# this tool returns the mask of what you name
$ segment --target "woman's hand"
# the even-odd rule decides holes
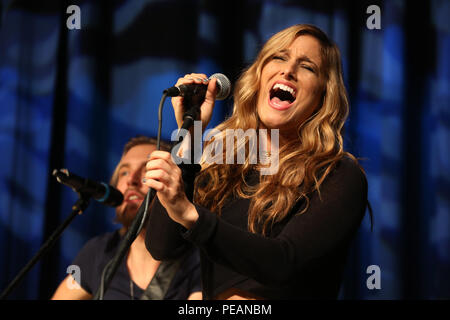
[[[206,94],[205,99],[200,108],[200,119],[195,120],[202,120],[202,129],[206,128],[211,119],[217,92],[216,88],[217,86],[217,79],[213,77],[210,81],[205,74],[192,73],[184,76],[183,78],[179,78],[175,86],[177,86],[195,83],[208,85]],[[183,105],[183,97],[173,97],[171,100],[173,106],[178,127],[181,128],[183,121],[184,110]]]
[[[152,152],[149,160],[146,165],[147,169],[143,183],[157,191],[157,196],[160,202],[165,208],[170,218],[188,229],[198,220],[198,214],[194,205],[188,200],[184,191],[184,186],[181,169],[173,162],[171,153],[157,150]]]

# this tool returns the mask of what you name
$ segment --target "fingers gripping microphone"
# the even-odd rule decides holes
[[[189,96],[195,96],[199,98],[197,99],[203,100],[205,96],[207,88],[207,84],[191,84],[176,86],[169,88],[164,91],[167,95],[171,97],[182,96],[184,97]],[[209,77],[209,79],[216,78],[217,80],[217,89],[216,100],[222,100],[227,98],[231,90],[231,84],[228,78],[223,74],[219,73],[215,73]]]
[[[184,110],[183,123],[180,132],[184,131],[182,129],[188,130],[198,118],[200,114],[200,107],[203,102],[204,101],[207,89],[207,84],[198,84],[194,83],[194,84],[181,85],[177,87],[172,87],[164,91],[165,95],[173,97],[180,96],[184,97],[183,104]],[[231,85],[229,79],[225,75],[218,73],[212,75],[209,79],[216,78],[217,89],[216,100],[223,100],[228,96],[231,90]]]
[[[113,187],[102,182],[100,183],[89,179],[83,178],[72,173],[71,173],[66,169],[61,169],[59,170],[55,169],[52,174],[56,177],[57,181],[70,187],[76,192],[80,193],[84,193],[89,195],[96,200],[108,206],[116,207],[120,205],[123,201],[123,197],[122,193]]]

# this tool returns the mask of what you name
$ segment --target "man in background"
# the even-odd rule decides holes
[[[156,139],[141,136],[130,139],[126,144],[120,161],[115,169],[110,183],[124,194],[124,202],[117,207],[115,221],[123,226],[118,230],[95,237],[86,243],[73,262],[73,265],[79,266],[81,273],[79,286],[74,286],[74,277],[70,274],[63,280],[52,297],[53,300],[73,300],[92,299],[99,287],[101,276],[105,266],[114,256],[122,238],[131,224],[148,191],[148,187],[142,183],[149,155],[156,149]],[[152,285],[161,296],[157,299],[174,299],[178,300],[191,299],[201,299],[200,263],[197,251],[191,251],[174,265],[169,268],[169,262],[156,261],[147,250],[145,244],[145,236],[146,232],[144,227],[131,246],[126,256],[122,261],[108,288],[103,295],[105,300],[113,300],[146,299],[154,297],[149,291]],[[165,289],[160,286],[162,277],[171,277]],[[170,145],[160,142],[161,150],[170,151]],[[154,278],[158,279],[151,283]]]

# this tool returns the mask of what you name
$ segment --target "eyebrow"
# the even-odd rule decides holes
[[[125,168],[129,168],[131,166],[130,163],[126,162],[121,164],[120,164],[118,168],[118,170],[119,170],[125,167]],[[148,161],[147,160],[144,160],[139,164],[142,168],[142,166],[145,166]]]
[[[119,170],[125,167],[130,167],[130,164],[126,163],[123,163],[119,165],[118,170]]]
[[[319,69],[318,65],[312,60],[307,56],[305,55],[303,55],[299,57],[298,56],[297,61],[304,61],[308,62],[312,64],[318,69]],[[279,52],[285,54],[286,54],[290,56],[290,50],[288,49],[284,49]]]

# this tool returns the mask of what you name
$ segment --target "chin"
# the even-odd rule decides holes
[[[278,114],[266,113],[266,116],[262,117],[260,117],[261,122],[265,128],[270,129],[279,129],[286,125],[285,121],[284,120],[286,119],[280,119],[280,117]]]
[[[288,110],[281,111],[274,109],[267,105],[262,108],[261,109],[258,113],[259,118],[264,127],[268,129],[279,129],[285,125],[286,125],[286,121],[289,116],[289,112],[285,112]]]
[[[129,227],[131,224],[138,211],[139,207],[137,206],[127,204],[124,208],[120,208],[122,209],[116,211],[115,221],[125,226],[125,227]]]

